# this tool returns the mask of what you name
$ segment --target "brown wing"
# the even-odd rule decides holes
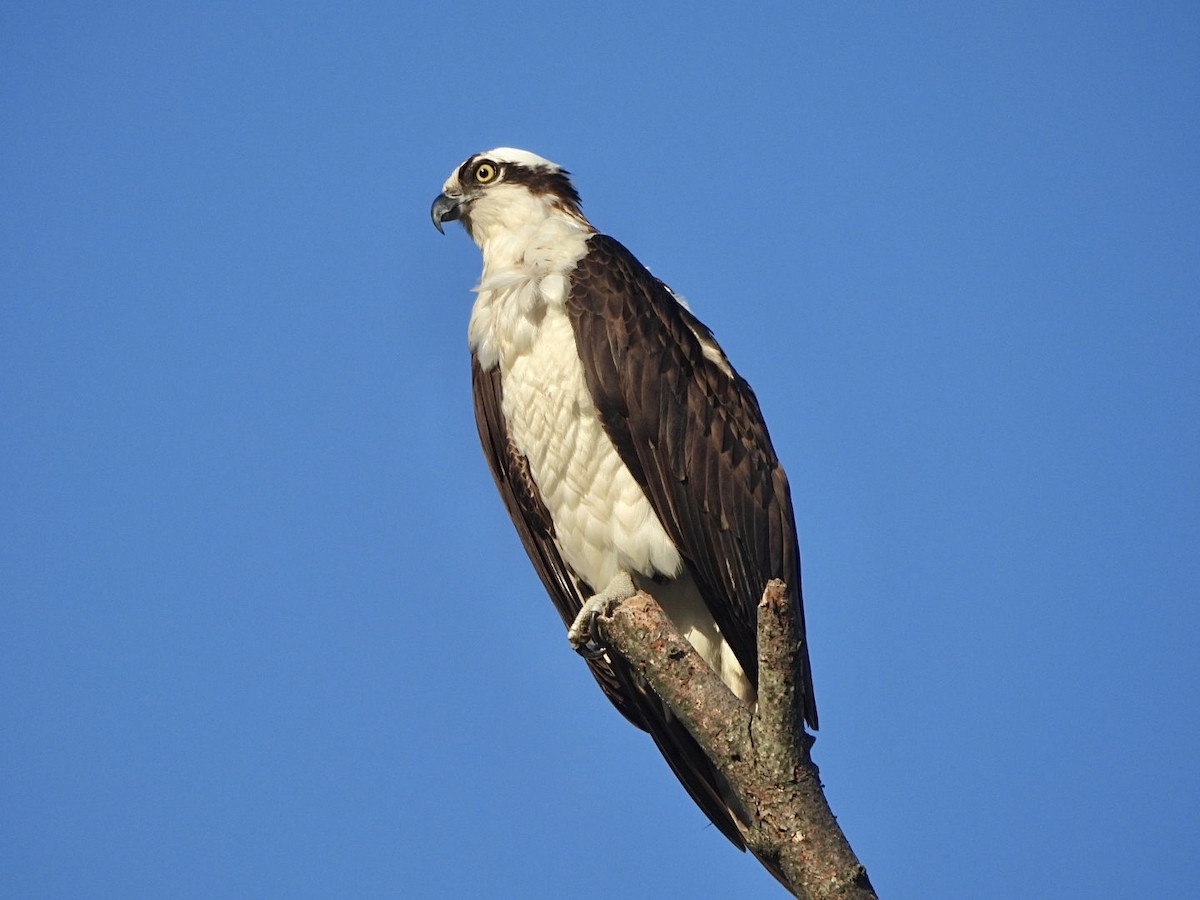
[[[596,234],[574,272],[567,304],[589,389],[608,434],[690,568],[708,608],[749,678],[757,684],[756,608],[768,580],[782,578],[797,604],[803,640],[803,614],[797,541],[788,482],[772,445],[752,388],[723,360],[713,361],[703,351],[720,352],[710,332],[615,239]],[[815,729],[817,718],[805,641],[800,660],[806,722]]]
[[[501,405],[502,389],[499,366],[485,372],[472,356],[472,382],[476,420],[484,453],[502,498],[528,555],[565,624],[572,624],[592,588],[572,575],[556,546],[553,522],[530,475],[528,462],[509,440]],[[697,804],[724,835],[740,849],[745,847],[722,792],[720,777],[687,730],[671,715],[657,695],[619,659],[606,656],[586,661],[605,695],[630,722],[650,734],[676,775]]]

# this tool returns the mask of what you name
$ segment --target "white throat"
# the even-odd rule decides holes
[[[567,296],[567,275],[587,251],[587,239],[595,231],[585,219],[553,205],[522,190],[513,192],[515,202],[502,204],[504,216],[496,215],[496,203],[472,210],[471,231],[483,255],[483,268],[469,323],[467,343],[485,371],[500,362],[506,369],[515,354],[529,351],[548,305],[561,309]]]

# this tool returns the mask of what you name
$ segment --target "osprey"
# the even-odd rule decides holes
[[[594,644],[589,627],[597,610],[640,589],[652,594],[681,632],[738,697],[753,704],[757,685],[756,606],[769,579],[780,578],[791,592],[803,633],[798,549],[788,481],[772,447],[756,398],[704,325],[619,242],[597,231],[581,212],[580,198],[563,168],[526,150],[499,148],[473,155],[452,172],[431,208],[434,225],[458,219],[482,251],[483,266],[468,329],[476,422],[488,464],[528,556],[603,691],[627,719],[650,734],[681,782],[716,826],[739,848],[745,847],[736,822],[746,817],[704,753],[651,689],[615,654],[606,654]],[[805,722],[815,730],[817,719],[806,644],[798,655]]]

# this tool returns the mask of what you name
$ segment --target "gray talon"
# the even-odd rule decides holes
[[[597,617],[610,612],[616,604],[633,595],[635,589],[629,575],[625,573],[618,573],[604,591],[593,595],[585,601],[580,611],[568,631],[568,639],[574,649],[585,658],[596,658],[606,651],[598,636]]]
[[[594,610],[588,615],[586,630],[586,638],[576,651],[581,655],[589,659],[598,658],[604,654],[605,648],[598,640],[597,620],[599,616],[598,612]]]

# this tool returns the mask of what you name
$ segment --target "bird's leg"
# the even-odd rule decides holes
[[[599,641],[595,626],[595,620],[599,615],[607,614],[619,603],[631,597],[637,592],[629,574],[625,572],[618,572],[605,588],[587,599],[568,631],[568,639],[575,650],[586,657],[597,657],[605,651]]]

